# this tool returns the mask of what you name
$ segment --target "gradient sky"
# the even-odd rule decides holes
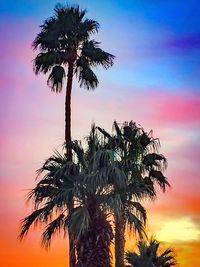
[[[69,3],[76,3],[89,11],[86,17],[96,19],[101,25],[100,33],[93,37],[102,42],[102,47],[116,56],[115,66],[108,70],[96,69],[100,84],[95,92],[89,92],[74,83],[72,101],[72,135],[79,139],[87,135],[92,121],[110,131],[114,119],[121,123],[125,120],[132,120],[142,125],[146,131],[153,129],[155,137],[159,137],[162,145],[161,151],[168,159],[169,166],[166,174],[172,186],[164,195],[159,192],[157,201],[145,204],[148,210],[148,228],[165,245],[175,248],[180,266],[199,267],[200,233],[200,180],[199,173],[200,145],[199,141],[200,135],[200,6],[198,0],[132,0],[127,1],[115,0],[106,1],[78,0]],[[20,220],[31,211],[24,203],[24,194],[35,185],[35,172],[55,148],[60,148],[64,138],[64,93],[57,95],[51,92],[46,84],[46,79],[44,75],[35,76],[32,70],[32,61],[35,55],[31,49],[31,43],[39,31],[38,25],[51,15],[56,1],[23,0],[1,1],[0,16],[0,60],[0,121],[1,136],[0,143],[0,258],[2,267],[66,267],[67,244],[66,240],[55,239],[49,252],[40,248],[40,230],[32,231],[26,240],[20,244],[17,240]],[[131,247],[131,240],[126,245]]]

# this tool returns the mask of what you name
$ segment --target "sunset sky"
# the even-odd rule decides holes
[[[159,193],[156,201],[152,203],[145,203],[148,213],[148,227],[151,233],[166,245],[175,248],[177,259],[181,267],[200,267],[199,253],[200,249],[200,144],[200,0],[103,0],[99,1],[87,0],[68,1],[71,4],[75,3],[88,10],[87,17],[97,20],[101,26],[99,33],[92,37],[102,42],[101,47],[116,56],[115,65],[107,71],[100,68],[96,70],[100,83],[96,91],[88,91],[82,88],[74,81],[72,100],[72,134],[74,139],[80,139],[88,133],[92,122],[110,131],[114,120],[120,122],[132,120],[142,125],[147,132],[153,129],[155,137],[160,137],[161,151],[168,159],[168,169],[165,174],[172,186],[165,194]],[[45,19],[53,14],[53,9],[57,1],[49,0],[9,0],[1,1],[0,14],[0,69],[0,126],[1,132],[0,149],[0,267],[66,267],[67,241],[57,238],[48,252],[40,247],[40,230],[31,231],[26,240],[21,243],[17,240],[20,220],[30,213],[31,207],[25,206],[24,197],[27,191],[35,185],[36,171],[55,149],[61,149],[64,138],[64,101],[65,91],[60,94],[52,93],[45,83],[47,78],[43,75],[35,76],[33,72],[32,61],[36,53],[32,51],[31,44]],[[130,248],[130,241],[126,244]]]

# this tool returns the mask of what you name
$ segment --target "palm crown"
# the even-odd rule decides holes
[[[165,249],[162,253],[160,250],[160,242],[152,238],[151,238],[149,242],[145,242],[144,240],[138,242],[137,244],[137,248],[138,252],[133,252],[131,251],[127,252],[125,258],[128,263],[127,267],[144,267],[142,266],[151,267],[170,267],[176,265],[176,261],[175,259],[173,250],[169,248]]]
[[[55,13],[53,17],[48,18],[41,27],[41,31],[37,36],[33,43],[34,50],[35,49],[39,48],[40,52],[34,60],[34,69],[36,74],[41,72],[46,73],[50,71],[50,74],[48,80],[48,84],[53,91],[60,92],[62,89],[63,81],[66,76],[65,66],[72,64],[73,66],[73,74],[76,73],[81,86],[84,86],[88,89],[93,89],[97,87],[98,83],[97,77],[91,68],[100,65],[105,68],[112,67],[114,56],[104,51],[99,47],[99,43],[90,39],[92,34],[98,31],[99,25],[97,21],[84,18],[87,10],[82,10],[77,6],[63,6],[59,4],[54,9]]]

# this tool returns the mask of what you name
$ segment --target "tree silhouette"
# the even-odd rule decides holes
[[[107,140],[107,147],[111,152],[112,150],[113,160],[111,164],[105,165],[105,174],[112,183],[114,188],[114,194],[117,200],[117,208],[114,212],[115,222],[115,267],[124,267],[124,259],[125,233],[126,225],[137,230],[137,231],[141,237],[144,233],[144,225],[146,221],[146,211],[139,202],[145,198],[152,199],[156,198],[156,184],[165,192],[166,187],[169,186],[167,179],[163,174],[163,172],[167,166],[167,161],[165,157],[158,153],[159,145],[159,140],[152,137],[152,130],[148,133],[131,121],[132,122],[124,122],[121,127],[114,121],[114,128],[115,132],[112,136],[102,128],[98,128],[99,130]],[[137,216],[133,216],[133,211],[136,211]]]
[[[176,265],[176,262],[173,250],[169,248],[166,249],[162,252],[158,251],[160,250],[160,242],[152,238],[151,239],[148,243],[143,240],[138,242],[137,245],[137,252],[133,252],[133,251],[126,252],[125,258],[128,264],[127,267],[170,267]]]
[[[92,69],[99,65],[106,69],[113,65],[114,56],[102,50],[99,46],[100,43],[91,38],[91,35],[97,32],[99,28],[99,25],[97,21],[85,18],[86,10],[82,10],[79,6],[73,6],[57,4],[54,10],[54,15],[46,20],[41,26],[41,31],[34,40],[33,45],[33,49],[39,49],[40,52],[34,60],[34,70],[36,74],[50,72],[47,83],[54,92],[59,93],[62,91],[65,78],[67,77],[65,108],[65,140],[66,144],[71,141],[71,95],[73,78],[75,74],[81,86],[83,86],[87,89],[95,89],[98,84],[98,79]],[[71,161],[71,149],[67,148],[67,158]]]

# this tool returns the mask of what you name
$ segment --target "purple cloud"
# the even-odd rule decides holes
[[[199,49],[200,51],[200,33],[198,34],[187,36],[176,38],[169,40],[166,44],[167,48],[172,49],[174,49],[182,51],[196,50]]]

